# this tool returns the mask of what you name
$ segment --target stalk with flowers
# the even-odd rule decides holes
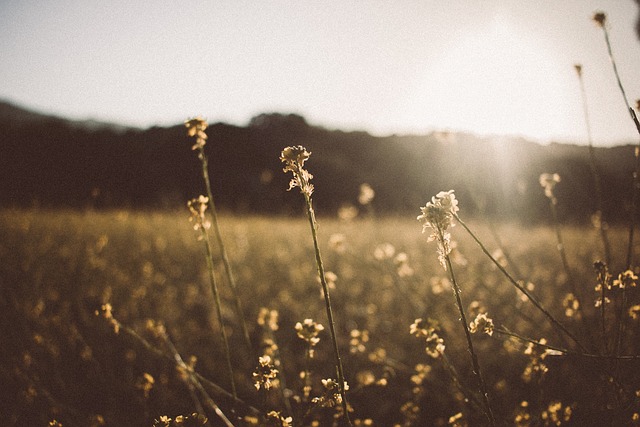
[[[309,159],[311,153],[301,146],[288,146],[281,153],[280,160],[286,165],[283,169],[284,173],[291,172],[293,176],[290,182],[289,190],[298,187],[303,195],[305,200],[306,209],[314,246],[317,269],[323,292],[331,337],[334,352],[338,381],[337,387],[342,405],[345,423],[350,426],[351,422],[349,416],[348,403],[346,397],[347,386],[345,378],[336,336],[334,319],[331,305],[330,296],[319,246],[317,234],[317,224],[311,198],[314,188],[310,181],[313,177],[304,167],[305,162]]]
[[[236,313],[238,317],[247,349],[251,350],[251,342],[245,320],[241,302],[230,263],[221,234],[218,222],[217,213],[212,192],[208,168],[208,160],[204,150],[205,145],[208,138],[205,131],[209,125],[201,116],[185,121],[188,136],[195,137],[196,141],[192,147],[192,150],[197,151],[202,167],[202,174],[207,193],[207,203],[210,209],[211,221],[216,239],[221,255],[228,283],[232,290]]]
[[[203,241],[205,246],[210,283],[211,288],[215,303],[218,321],[220,327],[225,353],[225,358],[230,381],[231,391],[234,399],[237,399],[237,394],[233,372],[230,350],[227,334],[226,334],[219,293],[215,276],[213,264],[213,257],[207,229],[208,230],[212,224],[207,220],[205,214],[208,204],[208,198],[202,195],[188,202],[188,207],[191,213],[191,220],[194,224],[194,230],[201,232],[199,239]]]
[[[438,258],[442,267],[448,271],[453,285],[454,293],[465,335],[474,373],[478,381],[478,385],[484,406],[484,414],[493,427],[496,423],[489,399],[487,387],[482,375],[477,355],[474,349],[471,333],[461,299],[461,291],[455,277],[450,257],[451,247],[451,237],[448,231],[449,227],[453,226],[453,219],[459,209],[453,190],[438,193],[425,207],[421,207],[422,214],[416,218],[423,223],[423,233],[430,228],[434,230],[429,237],[429,241],[436,240],[438,245]]]

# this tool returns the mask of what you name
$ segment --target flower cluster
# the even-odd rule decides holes
[[[205,131],[208,126],[208,122],[199,116],[198,117],[185,121],[185,126],[187,129],[187,135],[196,138],[196,143],[192,146],[192,150],[203,149],[205,144],[206,144],[207,138]]]
[[[312,403],[317,404],[322,407],[333,407],[338,406],[342,404],[342,396],[339,384],[337,380],[331,379],[322,379],[322,383],[324,387],[324,392],[322,396],[318,397],[312,399]],[[345,381],[344,386],[345,391],[350,390],[348,385]]]
[[[368,330],[362,330],[354,329],[350,331],[349,350],[351,354],[364,353],[366,350],[366,346],[369,341],[369,334]]]
[[[269,355],[265,355],[259,358],[259,362],[252,375],[255,387],[258,390],[262,389],[267,390],[278,386],[277,376],[279,372],[272,363],[272,359]]]
[[[358,199],[359,204],[363,205],[363,206],[367,205],[371,203],[375,196],[375,192],[372,187],[368,184],[364,183],[360,185],[360,189]]]
[[[309,318],[308,318],[301,322],[297,322],[295,327],[298,337],[308,342],[311,346],[315,346],[320,340],[318,336],[320,332],[324,330],[324,328],[322,324],[316,322]]]
[[[178,415],[173,419],[167,416],[160,416],[159,419],[154,420],[153,427],[195,426],[201,426],[208,425],[208,418],[201,414],[195,413],[190,414],[192,415]]]
[[[469,328],[470,332],[473,333],[480,331],[490,336],[494,335],[493,334],[494,328],[494,324],[492,319],[488,317],[486,313],[479,313],[474,320],[470,323]]]
[[[565,309],[565,316],[570,318],[579,313],[580,303],[576,296],[572,293],[567,293],[563,299],[562,304]]]
[[[537,345],[532,342],[528,343],[524,351],[524,354],[530,356],[531,358],[522,375],[523,380],[528,383],[536,376],[542,376],[548,372],[548,368],[543,361],[549,353],[543,346],[546,345],[547,341],[544,337],[537,342],[542,345]]]
[[[281,153],[280,160],[286,165],[283,169],[284,173],[292,172],[293,177],[289,185],[288,191],[296,187],[299,187],[301,192],[309,197],[312,195],[314,188],[310,181],[314,177],[308,171],[304,169],[304,164],[309,158],[311,153],[307,151],[307,149],[299,145],[286,147]]]
[[[438,335],[439,329],[437,321],[430,319],[425,320],[418,317],[410,327],[410,334],[415,336],[418,338],[424,338],[426,343],[425,351],[431,358],[437,358],[441,356],[445,349],[444,340]]]
[[[545,196],[552,200],[556,200],[554,196],[553,191],[555,187],[561,180],[560,175],[556,173],[552,174],[548,173],[542,173],[539,178],[540,185],[544,188],[545,192]]]
[[[638,276],[631,270],[627,270],[620,274],[617,279],[613,281],[612,285],[613,287],[623,289],[631,287],[636,287],[636,281],[638,280]]]
[[[453,220],[459,210],[458,206],[458,202],[454,194],[454,189],[446,192],[441,192],[434,196],[431,201],[427,203],[425,207],[421,207],[422,214],[416,218],[423,223],[423,233],[429,228],[433,229],[432,233],[429,237],[429,241],[437,240],[438,244],[438,253],[440,263],[446,271],[446,257],[451,253],[451,244],[450,235],[446,230],[454,225]]]
[[[148,398],[153,387],[155,383],[154,377],[148,373],[144,373],[142,376],[137,379],[136,384],[136,388],[142,391],[144,398]]]
[[[552,425],[559,426],[571,420],[572,410],[571,406],[563,406],[561,402],[557,401],[549,403],[547,410],[543,411],[541,415],[542,421],[543,419],[546,425]]]
[[[267,425],[274,427],[291,427],[293,421],[292,417],[286,417],[282,416],[280,412],[274,411],[272,410],[266,414]]]
[[[196,230],[209,229],[211,225],[210,221],[206,219],[205,212],[208,206],[209,198],[205,196],[201,195],[196,199],[188,201],[187,205],[191,213],[190,221],[194,223],[193,227],[195,231]]]
[[[120,324],[113,316],[112,311],[112,307],[110,303],[107,303],[102,305],[100,309],[95,311],[95,315],[105,318],[113,329],[114,333],[118,334],[120,330]]]
[[[309,318],[308,318],[301,322],[296,322],[295,329],[299,338],[307,342],[309,347],[308,352],[310,358],[313,358],[314,354],[313,348],[320,340],[319,333],[325,329],[322,324],[316,322]]]

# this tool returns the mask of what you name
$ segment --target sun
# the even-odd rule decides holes
[[[421,107],[416,105],[429,122],[441,127],[458,130],[465,130],[481,134],[510,135],[541,135],[545,139],[568,133],[570,119],[576,107],[572,104],[575,94],[570,93],[575,82],[570,80],[574,71],[559,58],[556,52],[533,34],[497,16],[490,24],[472,30],[452,40],[426,73],[418,91]]]

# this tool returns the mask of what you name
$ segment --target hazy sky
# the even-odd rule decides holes
[[[0,0],[0,98],[37,110],[73,118],[90,118],[140,126],[173,125],[199,113],[210,120],[245,125],[252,116],[264,112],[299,113],[313,124],[348,130],[366,130],[378,135],[394,133],[421,133],[433,130],[458,130],[489,134],[518,134],[543,142],[553,139],[586,143],[586,131],[578,82],[573,65],[582,63],[595,144],[602,145],[639,140],[626,111],[607,54],[603,33],[590,19],[595,10],[606,11],[613,50],[631,104],[640,97],[640,42],[633,31],[638,9],[634,0],[320,0],[188,1]]]

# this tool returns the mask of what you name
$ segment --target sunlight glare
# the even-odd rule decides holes
[[[490,25],[469,32],[450,43],[451,47],[436,59],[432,72],[426,75],[416,98],[422,104],[416,108],[427,116],[429,123],[441,123],[450,128],[472,130],[482,134],[508,134],[515,135],[543,133],[548,139],[568,132],[567,120],[574,108],[570,96],[575,82],[571,80],[573,69],[564,65],[552,51],[523,29],[516,28],[507,21],[497,16]]]

